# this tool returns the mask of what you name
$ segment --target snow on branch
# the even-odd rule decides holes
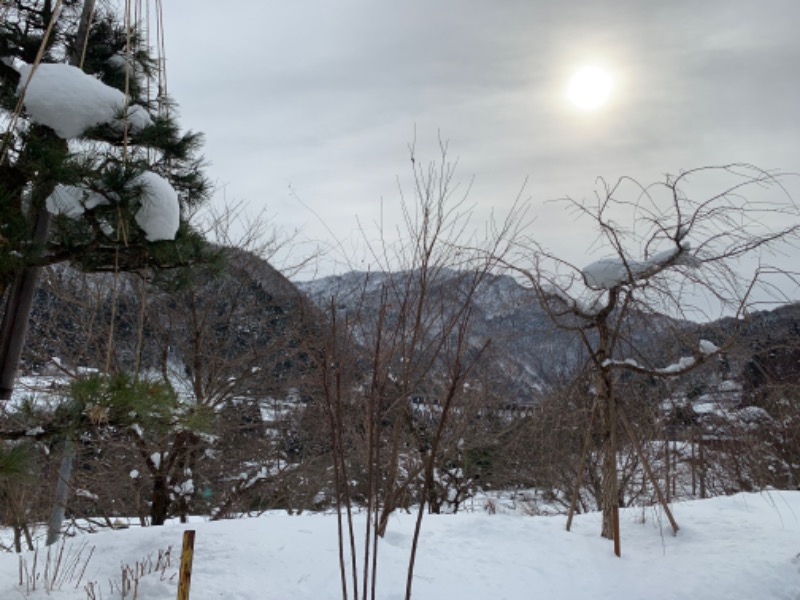
[[[585,284],[589,287],[596,290],[608,290],[623,284],[630,283],[650,277],[672,265],[680,265],[694,267],[698,265],[697,259],[688,252],[689,244],[682,244],[669,250],[660,252],[648,259],[639,261],[631,259],[627,260],[620,257],[605,258],[594,262],[584,268],[582,273]]]
[[[98,206],[108,204],[107,198],[88,189],[76,186],[60,185],[55,186],[53,193],[46,200],[46,205],[48,212],[54,215],[63,215],[72,219],[76,219],[82,216],[86,210],[94,209]]]
[[[146,171],[132,180],[131,186],[139,192],[140,205],[135,215],[135,219],[148,241],[174,240],[180,224],[180,206],[178,194],[168,181],[156,173]],[[49,212],[55,215],[63,215],[72,219],[79,219],[86,211],[109,203],[109,198],[115,198],[116,194],[111,193],[104,195],[79,186],[71,186],[57,185],[53,192],[46,200],[46,205]]]
[[[702,338],[699,342],[699,350],[704,356],[708,356],[717,352],[721,349],[713,343]]]
[[[144,232],[148,241],[174,240],[179,227],[180,207],[177,193],[167,180],[155,173],[146,171],[133,180],[134,185],[141,186],[141,205],[135,216],[136,222]]]
[[[622,360],[614,359],[606,359],[599,365],[603,368],[626,368],[647,375],[681,375],[699,365],[707,358],[721,351],[721,349],[713,343],[705,339],[701,339],[698,344],[699,355],[695,356],[688,356],[680,357],[677,361],[662,368],[653,369],[642,366],[635,360],[630,358]]]
[[[688,357],[680,357],[677,362],[671,364],[666,367],[660,369],[656,369],[655,372],[661,374],[677,374],[689,369],[697,364],[697,359],[690,356]]]
[[[79,137],[88,129],[105,123],[121,129],[126,121],[130,131],[136,133],[153,123],[145,108],[138,105],[128,106],[126,118],[121,119],[127,104],[125,95],[117,89],[107,85],[76,67],[59,63],[42,63],[33,72],[31,65],[25,64],[18,68],[21,76],[17,94],[24,92],[24,106],[33,121],[51,128],[60,138],[69,139]]]

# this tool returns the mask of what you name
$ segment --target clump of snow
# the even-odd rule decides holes
[[[125,94],[115,88],[106,85],[97,79],[70,65],[42,63],[32,72],[32,65],[24,64],[18,69],[21,75],[18,94],[25,88],[24,106],[33,121],[51,128],[62,139],[76,138],[92,127],[102,124],[111,124],[121,129],[123,121],[119,116],[126,106]],[[151,116],[140,106],[132,106],[128,109],[127,120],[131,132],[137,132],[152,124]]]
[[[584,281],[588,287],[595,289],[611,289],[619,285],[646,278],[671,261],[678,265],[694,267],[698,264],[696,258],[688,253],[689,244],[682,244],[680,248],[676,247],[656,254],[650,258],[642,261],[630,259],[624,260],[620,257],[604,258],[590,264],[582,270]]]
[[[178,231],[180,218],[180,206],[177,193],[167,180],[155,173],[146,171],[132,180],[132,185],[140,189],[140,207],[135,216],[136,222],[143,230],[148,241],[172,240]],[[58,185],[46,201],[47,210],[53,215],[64,215],[73,219],[80,218],[86,210],[108,203],[108,198],[82,187]]]
[[[88,490],[82,489],[75,489],[75,495],[79,497],[83,497],[94,501],[98,501],[100,497],[93,493]]]
[[[694,357],[682,357],[675,363],[671,364],[666,367],[657,370],[659,373],[668,374],[676,373],[692,366],[695,364],[696,360]]]
[[[156,453],[151,454],[150,458],[153,463],[156,470],[160,468],[161,460],[162,457],[160,453],[156,452]]]
[[[615,366],[613,365],[622,366],[629,366],[635,368],[642,368],[636,360],[631,358],[628,358],[623,360],[609,359],[605,359],[601,364],[602,367]]]
[[[617,258],[605,258],[594,262],[587,266],[581,271],[587,286],[597,289],[609,289],[629,279],[625,265],[621,259]]]
[[[136,479],[138,478],[140,474],[138,470],[134,469],[130,471],[129,476],[132,479]]]
[[[114,69],[121,72],[127,71],[128,76],[132,78],[136,77],[136,72],[135,65],[123,54],[116,54],[107,59],[106,63]]]
[[[769,422],[774,421],[771,416],[764,408],[756,406],[748,406],[739,410],[738,413],[740,419],[746,423]]]
[[[741,384],[731,380],[725,380],[719,384],[718,389],[721,392],[738,392],[742,390]]]
[[[718,352],[720,348],[713,343],[702,338],[699,342],[699,350],[702,354],[706,355],[710,355]]]
[[[542,292],[546,295],[556,297],[565,303],[569,308],[577,310],[588,315],[594,315],[602,308],[603,304],[604,292],[593,292],[582,297],[572,297],[565,288],[554,284],[546,284],[542,286]]]
[[[192,479],[188,479],[188,480],[180,484],[175,485],[173,489],[175,493],[181,496],[185,496],[190,495],[194,492],[194,484]]]
[[[103,196],[85,188],[75,186],[57,185],[52,193],[46,200],[47,211],[54,215],[64,215],[73,219],[78,218],[84,214],[85,210],[94,208],[104,204],[108,204],[108,200]]]
[[[173,240],[179,227],[180,211],[180,206],[177,193],[167,180],[155,173],[147,171],[136,178],[133,182],[135,186],[141,186],[141,205],[135,216],[136,222],[144,232],[148,241]]]

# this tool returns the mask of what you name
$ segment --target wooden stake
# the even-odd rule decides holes
[[[183,538],[183,545],[182,549],[177,600],[189,600],[194,544],[195,534],[195,530],[185,530]]]

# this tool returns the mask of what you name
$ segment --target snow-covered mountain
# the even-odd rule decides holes
[[[555,328],[531,291],[509,275],[485,274],[472,294],[469,345],[477,349],[489,341],[483,377],[511,403],[534,403],[542,392],[572,380],[575,372],[587,359],[577,334]],[[318,309],[320,314],[304,316],[323,328],[332,303],[338,314],[361,314],[363,324],[377,317],[382,304],[402,302],[402,296],[420,283],[414,272],[353,272],[302,282],[290,282],[265,261],[249,253],[227,249],[227,264],[219,274],[220,280],[197,294],[215,294],[219,309],[234,299],[242,307],[230,315],[234,320],[243,315],[246,322],[229,323],[244,343],[260,330],[271,339],[300,320],[300,314],[313,309],[302,299],[305,295]],[[86,278],[64,268],[48,270],[37,292],[23,368],[30,370],[49,361],[67,346],[81,352],[66,358],[76,365],[97,366],[91,356],[104,357],[109,335],[101,324],[110,318],[112,293],[117,293],[115,345],[120,362],[133,362],[141,286],[134,277],[123,276],[115,283],[113,274],[99,274]],[[752,315],[746,322],[727,320],[702,325],[676,322],[660,315],[631,316],[628,335],[637,347],[653,354],[655,364],[667,364],[684,350],[675,338],[662,339],[666,332],[684,331],[686,338],[726,339],[734,331],[741,331],[737,341],[728,351],[732,376],[742,375],[752,357],[799,329],[800,304]],[[427,281],[433,301],[452,307],[463,301],[473,287],[473,274],[441,268]],[[157,340],[159,327],[145,325],[141,359],[143,365],[156,364],[161,345]],[[778,354],[759,356],[759,365],[769,363]],[[152,293],[146,297],[149,304],[154,301]],[[791,362],[793,355],[780,361]],[[183,310],[179,305],[169,310]]]
[[[471,304],[470,345],[478,347],[489,341],[487,364],[494,387],[502,386],[510,402],[527,404],[535,401],[542,391],[579,366],[583,356],[578,339],[573,334],[556,329],[537,302],[533,293],[510,276],[488,274],[483,277],[475,288]],[[410,290],[412,296],[419,282],[412,272],[389,273],[381,272],[350,272],[296,284],[321,310],[330,309],[332,299],[337,310],[377,315],[382,304],[395,302]],[[429,293],[444,302],[462,302],[472,290],[474,274],[443,269],[431,276]]]

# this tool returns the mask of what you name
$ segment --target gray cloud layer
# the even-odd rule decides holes
[[[312,237],[329,237],[316,218],[290,197],[289,186],[339,235],[347,238],[356,227],[354,215],[375,220],[382,196],[387,207],[397,199],[396,176],[408,176],[408,145],[416,130],[422,155],[434,159],[438,132],[448,141],[465,181],[476,175],[472,198],[480,212],[509,205],[527,175],[534,202],[567,195],[590,196],[599,174],[611,179],[627,174],[650,182],[669,172],[709,164],[746,161],[769,169],[800,170],[800,76],[799,3],[792,0],[720,0],[547,2],[540,0],[412,0],[392,3],[367,0],[221,3],[202,0],[191,3],[165,3],[170,89],[182,107],[184,125],[207,133],[210,175],[226,186],[227,197],[269,207],[279,225],[301,228]],[[564,86],[573,67],[595,60],[611,68],[618,83],[610,107],[594,114],[577,113],[563,101]]]

